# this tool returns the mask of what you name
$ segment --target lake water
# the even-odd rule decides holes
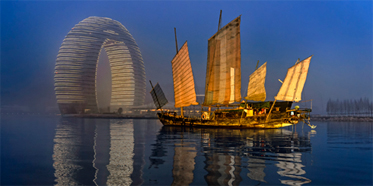
[[[373,185],[372,179],[373,171],[373,143],[372,136],[373,124],[369,122],[311,122],[318,127],[312,130],[306,125],[298,124],[295,128],[289,127],[281,129],[259,130],[244,129],[244,130],[201,128],[164,127],[158,120],[121,119],[89,119],[31,116],[1,116],[1,185],[75,185],[79,184],[90,185],[255,185]]]

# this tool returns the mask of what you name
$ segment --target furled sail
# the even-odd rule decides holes
[[[175,107],[177,108],[181,107],[185,107],[198,104],[196,101],[196,96],[194,80],[189,55],[187,43],[186,41],[178,53],[175,56],[171,62],[172,64],[173,75],[174,85]]]
[[[241,58],[240,35],[240,16],[235,19],[226,25],[208,40],[208,54],[206,74],[205,96],[204,103],[207,106],[217,104],[224,104],[224,105],[235,102],[239,102],[241,99]]]
[[[159,84],[157,83],[155,87],[150,91],[152,92],[150,92],[153,99],[155,105],[157,109],[162,108],[166,103],[167,105],[168,101],[165,96]]]
[[[267,62],[265,62],[262,66],[253,72],[250,76],[250,78],[248,86],[247,97],[244,98],[248,100],[259,101],[264,101],[266,98],[265,82],[266,74],[266,68]]]
[[[293,101],[297,102],[301,100],[301,94],[307,77],[310,61],[312,57],[313,56],[311,56],[300,62],[298,62],[293,66],[289,68],[287,74],[279,91],[276,97],[275,98],[276,100]]]

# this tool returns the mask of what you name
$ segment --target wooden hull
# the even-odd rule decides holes
[[[237,117],[239,118],[224,118],[209,120],[205,120],[194,118],[185,117],[183,118],[167,113],[158,113],[158,117],[164,126],[184,126],[203,127],[207,127],[230,128],[243,128],[266,129],[274,129],[278,128],[285,127],[297,124],[299,120],[299,118],[284,117],[275,119],[271,119],[268,121],[266,121],[266,115],[260,116],[256,116],[243,118]]]

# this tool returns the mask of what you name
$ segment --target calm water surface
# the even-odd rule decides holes
[[[158,120],[79,119],[75,118],[16,116],[1,116],[1,185],[75,185],[79,184],[90,185],[251,185],[372,185],[373,165],[372,159],[373,145],[372,134],[373,124],[369,122],[311,122],[318,127],[312,130],[307,126],[302,127],[302,122],[295,127],[271,130],[242,130],[202,128],[163,127]]]

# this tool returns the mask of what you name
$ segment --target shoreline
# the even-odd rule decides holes
[[[111,119],[158,119],[158,117],[157,116],[149,115],[131,114],[120,114],[122,115],[116,114],[66,114],[60,116],[67,118],[71,117],[78,118],[94,118]]]
[[[373,122],[373,116],[335,116],[337,115],[329,116],[318,115],[314,116],[312,115],[310,116],[311,120],[316,121],[349,121],[366,122]]]

